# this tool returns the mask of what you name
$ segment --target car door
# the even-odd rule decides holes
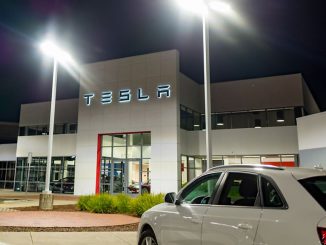
[[[211,206],[209,206],[203,219],[202,236],[202,245],[252,245],[254,241],[261,214],[261,209],[259,204],[258,183],[258,175],[244,172],[229,172],[224,177],[221,185]]]
[[[216,189],[221,173],[214,173],[202,177],[196,180],[187,187],[178,195],[176,204],[168,204],[164,212],[159,215],[158,222],[160,226],[160,231],[162,244],[167,245],[179,245],[183,244],[188,245],[199,245],[201,242],[201,230],[203,217],[207,210],[210,198]]]

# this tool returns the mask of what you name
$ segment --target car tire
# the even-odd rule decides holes
[[[142,232],[139,240],[138,245],[157,245],[157,241],[154,233],[151,229],[148,229],[143,232]]]

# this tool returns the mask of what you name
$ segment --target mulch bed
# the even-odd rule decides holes
[[[134,224],[115,226],[93,227],[45,227],[47,228],[41,227],[20,227],[4,226],[0,226],[0,232],[103,232],[103,231],[108,232],[112,232],[133,231],[137,231],[138,225],[138,223]]]
[[[138,227],[138,223],[133,224],[114,226],[91,227],[22,227],[4,226],[0,226],[0,232],[105,232],[112,232],[133,231],[137,231]],[[83,212],[78,209],[76,205],[54,205],[52,211],[69,212]],[[40,210],[38,206],[34,206],[30,207],[25,207],[15,208],[15,210],[24,211],[38,211]]]

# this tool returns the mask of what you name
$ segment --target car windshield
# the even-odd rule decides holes
[[[311,195],[323,208],[326,212],[326,176],[321,176],[319,177],[315,177],[299,180],[299,181],[304,187]]]

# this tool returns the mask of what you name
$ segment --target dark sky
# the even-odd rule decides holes
[[[174,0],[0,0],[0,121],[19,121],[20,104],[50,100],[51,92],[52,66],[50,60],[45,60],[37,47],[41,39],[49,33],[54,34],[63,46],[71,51],[79,63],[86,63],[172,49],[180,50],[181,71],[201,83],[203,79],[202,34],[201,18],[180,9]],[[302,73],[321,109],[326,111],[326,26],[326,0],[231,0],[232,6],[238,15],[238,20],[216,14],[211,15],[210,23],[211,77],[212,82],[294,73]],[[57,99],[77,97],[79,85],[63,68],[59,70]]]

